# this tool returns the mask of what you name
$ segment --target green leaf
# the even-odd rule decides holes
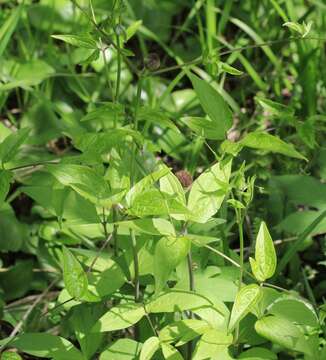
[[[10,188],[10,183],[12,178],[12,174],[10,171],[6,170],[1,170],[0,168],[0,207],[5,200]]]
[[[1,354],[1,360],[23,360],[21,356],[17,353],[12,351],[6,351]]]
[[[139,304],[133,303],[128,303],[124,304],[121,304],[111,309],[98,320],[92,328],[92,332],[103,332],[114,331],[124,329],[130,327],[136,323],[145,315],[145,311],[143,306]]]
[[[274,116],[280,117],[284,116],[288,117],[292,117],[294,114],[294,109],[289,106],[284,105],[280,103],[261,97],[257,96],[255,99],[262,107],[265,111],[266,110]]]
[[[171,342],[176,343],[176,346],[180,346],[190,341],[208,331],[212,328],[206,321],[194,319],[187,319],[185,320],[180,320],[172,323],[166,326],[160,331],[159,336],[160,341],[164,342],[171,343]]]
[[[124,41],[127,41],[135,35],[140,27],[142,26],[142,20],[138,20],[131,23],[126,30],[126,40]]]
[[[134,198],[131,208],[128,209],[128,214],[139,217],[152,216],[160,216],[172,214],[189,214],[189,210],[185,206],[180,203],[172,196],[162,192],[158,189],[154,188],[151,190],[145,190],[141,192],[138,196]]]
[[[0,271],[0,285],[4,295],[3,296],[4,300],[8,301],[22,297],[29,291],[31,290],[31,285],[34,279],[33,268],[34,263],[30,260],[25,260],[23,261],[17,261],[14,266],[11,267],[5,271]]]
[[[0,160],[2,164],[4,164],[14,159],[17,154],[18,150],[23,143],[24,143],[27,138],[30,131],[30,129],[28,128],[23,128],[9,135],[4,139],[0,145]]]
[[[15,71],[15,75],[11,77],[11,81],[1,84],[0,85],[0,91],[11,90],[20,87],[27,90],[31,90],[31,86],[35,86],[39,84],[46,79],[55,73],[55,69],[43,60],[35,59],[23,63],[17,64],[17,71]]]
[[[157,295],[164,287],[172,272],[181,262],[187,255],[190,250],[191,240],[187,236],[183,236],[175,237],[170,236],[168,237],[162,237],[158,242],[155,248],[154,261],[154,267],[155,289]]]
[[[267,309],[268,314],[274,315],[278,317],[282,317],[296,324],[313,327],[319,327],[318,318],[316,313],[312,305],[306,300],[302,298],[297,298],[293,296],[289,295],[284,295],[274,301]]]
[[[151,300],[146,304],[146,309],[148,313],[174,312],[177,311],[193,310],[212,306],[213,303],[203,296],[195,293],[185,291],[177,290],[171,290],[163,293]]]
[[[195,360],[204,360],[208,359],[213,360],[233,360],[233,358],[229,355],[228,348],[232,343],[233,338],[232,336],[218,330],[212,329],[203,334],[201,338],[197,343],[195,349],[192,359]]]
[[[131,339],[127,338],[122,338],[109,345],[106,350],[101,353],[99,360],[133,360],[138,359],[139,353],[141,348],[141,344]]]
[[[72,134],[73,142],[76,147],[84,153],[97,154],[101,155],[106,154],[114,147],[125,142],[129,139],[130,141],[135,140],[141,144],[143,139],[141,135],[137,132],[126,128],[122,128],[118,129],[114,129],[109,132],[99,133],[88,133]]]
[[[243,287],[237,293],[232,309],[228,329],[229,332],[233,331],[233,330],[240,321],[242,319],[250,312],[252,307],[256,304],[260,297],[260,287],[255,284],[250,284],[252,285],[247,285]]]
[[[250,258],[250,262],[252,271],[254,275],[258,281],[263,282],[267,279],[272,277],[276,269],[277,259],[273,241],[270,235],[267,227],[265,222],[261,222],[260,228],[256,239],[255,250],[255,259]]]
[[[220,70],[232,75],[239,76],[243,74],[243,72],[233,67],[227,63],[223,62],[218,62],[218,66]]]
[[[286,143],[277,137],[267,133],[263,132],[252,132],[245,136],[240,142],[244,146],[248,147],[269,152],[278,153],[291,157],[299,159],[306,160],[307,162],[307,159],[297,151],[295,149],[293,145]]]
[[[292,322],[284,318],[279,317],[275,316],[268,316],[258,320],[255,324],[255,329],[259,335],[263,336],[270,341],[290,350],[304,353],[311,356],[311,350],[309,345],[303,333],[298,326],[297,326]]]
[[[240,359],[247,360],[276,360],[278,359],[276,354],[270,350],[267,349],[262,347],[254,347],[241,353],[238,358]]]
[[[78,47],[90,49],[97,49],[97,45],[96,42],[90,35],[86,34],[83,34],[79,35],[51,35],[52,38],[60,40],[68,44]]]
[[[219,139],[224,139],[226,135],[227,130],[231,129],[232,123],[232,114],[227,104],[219,93],[207,82],[194,75],[189,73],[188,75],[191,81],[195,91],[203,108],[206,113],[214,123],[217,129],[219,129]]]
[[[122,120],[125,115],[125,109],[123,105],[122,104],[112,103],[109,102],[104,105],[100,106],[86,114],[81,120],[82,122],[95,121],[101,121],[107,123],[111,121],[114,122],[114,121],[118,122]],[[118,135],[117,131],[123,130],[123,128],[121,129],[117,129],[111,130],[109,134],[113,131],[113,133]]]
[[[180,120],[187,126],[195,133],[198,135],[211,140],[220,140],[221,138],[220,131],[219,129],[216,125],[210,118],[187,116],[188,117],[182,117]]]
[[[169,360],[183,360],[183,358],[177,349],[176,350],[173,346],[169,344],[161,343],[161,347],[164,358],[164,359]]]
[[[87,276],[83,269],[81,265],[72,253],[65,247],[63,247],[63,278],[65,287],[70,295],[74,298],[79,299],[85,294],[87,290],[88,284]]]
[[[92,327],[98,318],[103,312],[102,305],[100,304],[88,304],[84,303],[77,306],[72,307],[71,315],[69,321],[71,324],[82,351],[86,359],[91,359],[101,345],[103,338],[104,334],[100,333],[90,333]]]
[[[282,25],[286,27],[287,27],[296,32],[300,34],[303,38],[307,36],[309,33],[313,24],[312,20],[311,22],[310,20],[307,25],[304,21],[302,24],[300,24],[296,22],[287,22]]]
[[[100,176],[96,170],[87,166],[68,164],[59,164],[57,165],[51,165],[47,166],[47,170],[61,183],[66,186],[69,186],[82,196],[97,205],[110,207],[112,204],[112,197],[114,194],[112,193],[108,182],[104,180],[104,177]]]
[[[138,196],[142,195],[142,194],[144,190],[148,190],[149,187],[157,181],[164,176],[169,173],[170,170],[166,167],[165,166],[158,169],[160,170],[155,171],[143,178],[134,185],[129,191],[126,196],[126,201],[128,205],[129,206],[133,205],[133,203]]]
[[[1,58],[9,42],[12,35],[15,30],[17,25],[20,18],[23,7],[22,5],[21,5],[16,8],[15,9],[10,11],[10,16],[5,20],[0,29],[0,58]]]
[[[139,360],[151,360],[153,356],[160,347],[160,341],[158,337],[149,337],[144,343],[141,350]]]
[[[84,358],[79,350],[74,347],[74,345],[67,340],[61,337],[45,333],[28,333],[26,334],[18,335],[15,339],[11,341],[10,346],[16,348],[21,351],[34,356],[44,358],[50,358],[56,360],[84,360]],[[5,343],[7,339],[0,341]]]
[[[155,109],[150,108],[152,107],[148,107],[142,106],[138,111],[137,115],[137,119],[140,121],[145,121],[148,123],[152,123],[161,127],[162,128],[169,128],[178,133],[181,131],[178,128],[164,111]]]
[[[153,218],[149,219],[147,218],[145,219],[140,219],[125,221],[118,222],[115,224],[122,228],[132,229],[140,233],[152,235],[158,235],[175,236],[176,234],[173,224],[167,220],[162,218]]]
[[[208,169],[197,178],[192,185],[188,200],[188,208],[191,212],[190,220],[201,223],[207,222],[219,209],[228,190],[228,184],[231,172],[231,165],[232,161],[229,161],[225,166],[220,163],[217,163]]]
[[[25,227],[22,223],[18,221],[12,208],[7,203],[3,203],[0,212],[0,249],[3,251],[10,251],[14,252],[19,251],[24,243],[24,240],[28,238],[28,233]]]

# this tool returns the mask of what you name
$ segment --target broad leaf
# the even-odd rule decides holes
[[[28,333],[26,334],[18,335],[12,342],[11,340],[10,346],[18,349],[23,352],[37,357],[46,358],[50,358],[56,360],[84,360],[84,358],[78,349],[75,348],[74,345],[67,340],[61,337],[45,333]],[[4,342],[8,339],[4,339],[3,342]]]
[[[211,140],[219,140],[221,139],[220,130],[216,125],[216,123],[211,120],[212,119],[201,117],[182,117],[184,118],[179,119],[195,133],[198,135]]]
[[[201,223],[207,222],[219,209],[228,190],[228,186],[231,170],[231,160],[225,166],[220,163],[217,163],[208,169],[197,178],[192,185],[189,196],[188,203],[188,208],[192,213],[189,220]]]
[[[0,207],[5,200],[5,199],[9,191],[10,186],[10,182],[12,178],[12,174],[10,171],[4,170],[0,170]]]
[[[175,236],[176,234],[173,224],[167,220],[160,218],[152,218],[150,219],[146,218],[144,219],[140,219],[125,221],[115,223],[121,228],[132,229],[140,233],[152,235],[157,235]]]
[[[191,292],[174,290],[170,290],[163,293],[153,299],[146,304],[146,309],[148,313],[174,312],[177,311],[194,310],[202,308],[209,307],[213,306],[213,303],[203,296]]]
[[[105,181],[104,177],[100,176],[96,170],[87,166],[68,164],[49,165],[47,168],[52,175],[61,183],[66,186],[69,186],[82,196],[97,205],[110,207],[112,204],[112,198],[113,194],[107,181]]]
[[[227,104],[219,93],[207,82],[192,74],[188,74],[191,81],[197,96],[198,96],[201,105],[206,113],[214,123],[216,127],[219,131],[219,139],[224,139],[226,135],[227,130],[231,129],[232,123],[232,114]]]
[[[176,343],[176,346],[180,346],[210,330],[211,326],[205,321],[194,319],[188,319],[184,320],[177,321],[166,326],[160,331],[159,337],[160,341],[165,342],[172,343],[170,342]]]
[[[101,317],[92,328],[92,332],[105,332],[119,330],[127,328],[135,324],[145,315],[145,311],[143,306],[139,304],[133,303],[128,304],[121,304],[115,307],[114,307]]]
[[[293,296],[289,295],[283,295],[274,301],[267,309],[268,314],[272,314],[279,317],[282,317],[297,324],[305,326],[318,327],[318,318],[316,313],[312,305],[306,300],[302,298],[297,298]]]
[[[232,336],[220,331],[211,329],[202,335],[201,339],[197,343],[192,359],[195,360],[204,360],[208,359],[213,360],[233,360],[233,358],[229,355],[228,348],[232,343],[233,338]]]
[[[161,343],[161,347],[164,358],[164,359],[169,360],[183,360],[183,358],[177,349],[176,350],[173,346],[169,344]]]
[[[24,143],[27,138],[30,131],[30,129],[28,128],[23,128],[13,133],[6,137],[0,145],[0,160],[2,164],[4,164],[12,160],[17,154],[17,152],[21,145]]]
[[[308,160],[296,150],[293,145],[285,142],[279,138],[265,132],[252,132],[247,135],[240,141],[241,145],[247,147],[265,151],[269,152],[278,153],[291,157],[299,159]]]
[[[79,299],[84,295],[87,290],[88,284],[87,276],[83,269],[81,265],[72,253],[65,247],[63,247],[63,278],[65,286],[70,295],[74,298]]]
[[[252,285],[247,285],[241,288],[237,294],[232,308],[228,330],[230,333],[240,321],[242,319],[250,312],[252,307],[256,304],[260,297],[260,287],[255,284],[250,284]]]
[[[99,360],[133,360],[138,359],[139,353],[141,348],[141,344],[131,339],[127,338],[122,338],[109,345],[106,350],[101,353]]]
[[[153,356],[160,347],[160,341],[158,337],[149,337],[144,343],[142,347],[140,355],[139,360],[151,360]]]
[[[265,223],[266,222],[262,222],[256,239],[255,250],[255,259],[250,258],[250,262],[252,271],[254,275],[258,281],[263,282],[267,279],[273,276],[276,268],[277,260],[276,254],[273,241],[270,235],[267,227]]]
[[[145,190],[141,192],[138,196],[134,198],[132,205],[128,210],[128,214],[139,217],[152,216],[160,216],[172,214],[189,214],[189,210],[172,196],[162,192],[158,189],[154,188],[150,190]]]
[[[288,349],[305,353],[308,355],[311,355],[311,350],[307,341],[303,333],[300,328],[287,319],[276,316],[268,316],[258,320],[255,324],[255,329],[257,333],[272,342],[278,344],[283,347]]]
[[[172,272],[181,262],[187,255],[190,250],[191,240],[187,236],[183,236],[175,237],[170,236],[168,237],[162,237],[158,242],[155,248],[154,261],[154,267],[155,289],[157,295],[164,287]]]
[[[129,207],[130,206],[131,206],[136,198],[142,194],[144,190],[148,188],[162,177],[169,173],[169,169],[167,167],[163,167],[158,170],[153,172],[142,179],[135,184],[129,191],[126,196],[126,201]]]
[[[277,360],[278,358],[276,354],[270,350],[267,349],[262,347],[254,347],[241,353],[238,359],[249,360]]]

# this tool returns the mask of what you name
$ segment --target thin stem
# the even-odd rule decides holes
[[[136,239],[135,232],[132,228],[130,231],[130,235],[132,243],[133,258],[134,264],[134,281],[135,295],[134,293],[135,302],[139,302],[140,297],[140,293],[139,274],[139,264],[137,248],[137,244]]]
[[[240,245],[240,255],[239,253],[240,263],[239,261],[240,269],[239,282],[238,289],[240,290],[242,285],[244,269],[244,246],[243,227],[243,218],[242,220],[238,222],[239,239]]]
[[[121,80],[121,61],[120,42],[120,37],[117,33],[116,35],[116,42],[118,50],[117,53],[117,73],[116,86],[115,101],[119,101],[120,84]]]
[[[49,292],[54,286],[57,283],[58,279],[54,279],[50,284],[36,299],[31,305],[25,313],[21,319],[16,325],[15,327],[7,339],[7,341],[0,347],[0,351],[2,351],[4,347],[8,346],[9,344],[19,332],[33,310],[46,296]]]
[[[139,271],[139,264],[135,231],[131,228],[130,234],[132,245],[133,256],[134,264],[134,275],[135,297],[135,302],[138,302],[140,297]],[[134,108],[134,130],[137,131],[138,127],[138,120],[137,118],[138,114],[138,110],[140,99],[142,87],[142,77],[140,77],[138,83],[135,103]],[[135,180],[134,171],[135,173],[135,166],[136,150],[137,148],[135,142],[132,144],[132,148],[131,171],[130,176],[131,188],[134,184]]]
[[[194,275],[193,273],[192,256],[191,251],[189,251],[189,253],[187,255],[188,272],[189,276],[189,287],[190,291],[194,291],[195,289]]]

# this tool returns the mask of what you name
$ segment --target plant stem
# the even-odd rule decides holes
[[[194,291],[195,289],[194,274],[193,274],[192,257],[191,252],[190,250],[187,256],[188,271],[189,277],[189,287],[190,291]]]
[[[135,232],[132,228],[130,231],[130,235],[132,243],[133,258],[134,264],[134,284],[135,292],[134,296],[135,302],[139,302],[140,297],[140,293],[139,274],[139,265],[137,248],[137,244],[136,239]]]
[[[120,42],[120,38],[118,34],[116,36],[117,49],[118,47],[117,56],[117,75],[116,86],[115,101],[119,101],[120,84],[121,80],[121,61]]]
[[[239,238],[240,248],[240,255],[239,253],[240,261],[239,260],[240,269],[239,282],[238,289],[240,290],[242,286],[243,277],[244,269],[244,246],[243,227],[243,217],[238,223]]]
[[[135,231],[131,228],[130,234],[132,245],[133,256],[134,264],[134,276],[135,298],[135,302],[138,302],[140,297],[139,272],[139,265],[137,249],[137,244],[136,240]],[[140,76],[138,83],[136,98],[134,108],[134,130],[137,131],[138,127],[138,121],[137,117],[138,113],[138,108],[140,100],[142,85],[142,77]],[[131,188],[134,184],[135,180],[134,171],[135,173],[135,166],[136,150],[137,148],[135,142],[132,145],[132,152],[131,167],[130,178]]]

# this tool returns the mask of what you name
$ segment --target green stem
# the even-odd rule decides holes
[[[117,55],[117,75],[116,86],[115,101],[117,101],[118,103],[119,97],[120,88],[121,76],[121,61],[120,42],[120,38],[118,34],[116,36],[117,50],[118,48]]]
[[[239,261],[240,269],[239,282],[238,289],[240,290],[242,286],[243,277],[244,269],[244,246],[243,227],[243,217],[238,223],[239,238],[240,246],[240,257]]]
[[[132,245],[133,256],[134,266],[134,276],[135,298],[135,302],[138,302],[140,297],[139,273],[139,264],[135,232],[132,228],[130,234]],[[142,77],[140,76],[138,83],[136,98],[134,108],[134,130],[137,131],[138,127],[138,119],[137,119],[141,93],[142,87]],[[131,188],[134,184],[135,180],[134,171],[135,173],[135,166],[136,150],[137,148],[135,142],[132,145],[132,150],[131,169],[130,178]]]
[[[135,232],[132,228],[130,231],[130,235],[132,243],[133,258],[134,264],[134,284],[135,292],[134,294],[135,302],[139,302],[140,297],[140,293],[139,274],[139,264],[137,248],[137,244],[136,239]]]

